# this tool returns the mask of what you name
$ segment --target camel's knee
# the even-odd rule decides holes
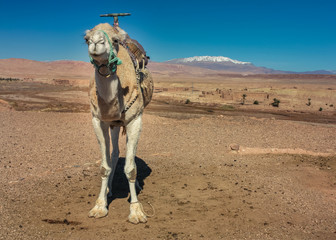
[[[102,178],[106,178],[109,177],[109,176],[111,172],[111,168],[106,168],[102,166],[101,165],[100,172]]]
[[[129,181],[129,182],[134,183],[136,182],[137,172],[136,166],[129,167],[125,166],[124,171],[124,172],[126,176]]]

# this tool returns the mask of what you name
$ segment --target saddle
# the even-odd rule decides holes
[[[146,107],[149,103],[151,100],[153,95],[154,85],[152,76],[150,72],[147,68],[144,68],[139,71],[138,75],[140,86],[142,92],[144,103],[144,107]]]
[[[149,56],[147,56],[145,51],[141,44],[136,40],[135,39],[127,38],[126,38],[125,42],[129,50],[134,56],[138,62],[139,64],[139,68],[143,68],[147,66],[148,62]]]
[[[122,46],[126,48],[133,62],[137,77],[138,84],[139,84],[142,92],[145,108],[151,100],[153,95],[154,85],[152,76],[150,72],[146,67],[150,58],[146,54],[146,52],[141,44],[137,40],[130,38],[128,34],[124,31],[118,27],[114,27],[114,31],[118,33],[119,37],[119,42]]]

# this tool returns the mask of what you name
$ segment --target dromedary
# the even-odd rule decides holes
[[[118,143],[120,127],[123,127],[126,134],[126,154],[124,172],[129,182],[130,196],[130,213],[128,218],[131,223],[147,222],[147,218],[137,197],[136,188],[138,185],[136,178],[137,174],[137,170],[134,157],[136,153],[138,141],[142,127],[142,115],[144,107],[148,104],[151,99],[153,90],[153,84],[151,76],[145,65],[147,57],[141,45],[131,38],[118,26],[112,26],[106,23],[95,26],[93,29],[86,31],[85,39],[88,45],[88,50],[91,62],[95,67],[95,79],[90,81],[90,101],[92,116],[92,122],[100,147],[102,156],[101,169],[101,173],[102,183],[100,193],[95,205],[89,213],[89,217],[99,218],[108,215],[107,202],[107,192],[109,197],[112,195],[112,182],[117,163],[119,156],[119,150]],[[110,156],[110,139],[109,128],[111,131],[112,145],[113,149]]]

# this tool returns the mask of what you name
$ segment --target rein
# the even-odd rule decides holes
[[[110,47],[110,51],[108,60],[108,64],[104,64],[98,65],[97,64],[91,56],[89,53],[90,62],[94,65],[94,66],[100,75],[106,77],[106,78],[116,71],[117,65],[123,64],[122,63],[122,61],[115,55],[113,51],[113,47],[108,35],[107,34],[105,31],[101,30],[98,31],[100,31],[104,34],[108,41]],[[110,73],[106,74],[101,73],[100,70],[103,67],[105,67],[109,69],[110,71]]]

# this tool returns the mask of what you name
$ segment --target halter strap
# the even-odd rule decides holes
[[[110,51],[108,60],[108,64],[106,65],[103,64],[101,65],[99,67],[89,53],[90,62],[93,64],[100,74],[99,69],[103,66],[105,66],[110,69],[113,73],[116,71],[117,65],[123,64],[122,63],[121,59],[120,59],[115,55],[113,51],[113,47],[109,37],[106,32],[102,30],[97,30],[103,33],[107,39],[110,47]]]

